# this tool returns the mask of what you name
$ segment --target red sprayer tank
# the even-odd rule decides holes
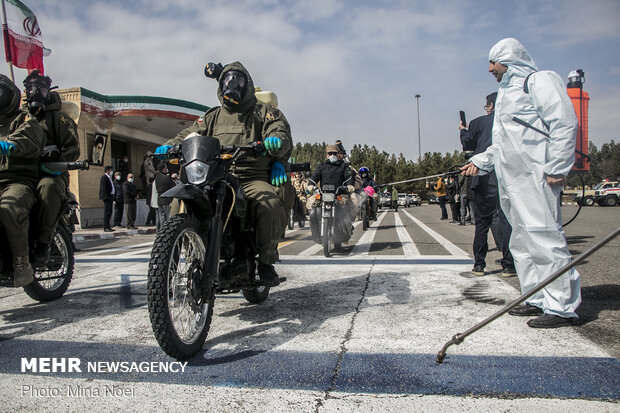
[[[569,82],[567,86],[567,92],[574,106],[575,112],[579,122],[575,152],[575,162],[572,168],[573,171],[590,171],[590,165],[588,151],[588,118],[589,94],[583,90],[583,85],[585,79],[583,70],[579,69],[569,73]]]

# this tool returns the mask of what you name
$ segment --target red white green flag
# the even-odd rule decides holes
[[[21,68],[26,68],[29,72],[37,68],[43,74],[43,56],[49,55],[50,51],[43,47],[41,32],[37,19],[33,12],[19,0],[2,0],[5,17],[3,28],[6,61],[11,63],[15,66]]]

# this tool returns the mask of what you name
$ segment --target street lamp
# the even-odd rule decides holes
[[[419,164],[421,160],[421,149],[420,130],[420,124],[419,105],[419,99],[421,96],[420,94],[416,94],[415,96],[417,103],[417,111],[418,131],[418,147],[419,151],[418,162]]]

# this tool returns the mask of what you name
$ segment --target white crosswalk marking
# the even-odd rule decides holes
[[[430,235],[442,245],[448,251],[454,256],[459,257],[467,258],[468,254],[464,251],[430,228],[407,212],[408,211],[403,211],[410,219],[426,232]]]
[[[378,218],[376,222],[372,223],[364,234],[358,241],[353,249],[349,255],[368,255],[373,239],[379,226],[387,214],[387,212],[383,212]]]
[[[395,221],[395,225],[398,237],[401,243],[403,248],[403,252],[405,256],[419,256],[420,253],[406,229],[398,213],[394,213]]]

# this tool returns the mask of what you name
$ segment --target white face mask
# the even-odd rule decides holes
[[[131,184],[134,180],[134,178],[128,178],[128,180]]]
[[[330,162],[334,163],[338,161],[338,157],[335,155],[331,155],[327,158],[331,161]]]
[[[116,176],[115,179],[117,180],[121,180],[121,176]]]

